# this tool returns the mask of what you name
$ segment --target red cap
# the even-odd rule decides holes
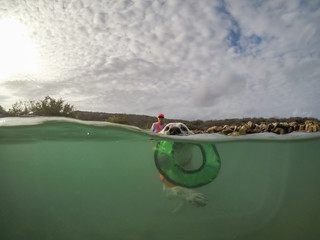
[[[158,117],[159,118],[160,117],[164,118],[164,115],[163,114],[159,114]]]

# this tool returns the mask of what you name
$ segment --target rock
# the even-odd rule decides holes
[[[259,124],[261,125],[259,126],[262,132],[270,132],[273,126],[272,124],[267,124],[261,123],[263,124]]]
[[[311,121],[308,121],[308,119],[305,123],[305,131],[309,133],[311,132],[315,132],[319,131],[319,125]]]
[[[211,127],[204,131],[207,133],[214,133],[216,128],[216,126],[212,126],[214,127]]]
[[[239,132],[235,131],[232,132],[227,135],[232,136],[239,136],[240,135]]]
[[[255,125],[254,132],[262,132],[262,129],[260,125]]]
[[[271,132],[272,128],[272,124],[267,124],[267,131],[270,132]]]
[[[300,124],[298,130],[300,132],[304,131],[305,129],[305,125]]]
[[[251,129],[255,128],[254,127],[254,125],[250,120],[247,124],[247,126]]]
[[[273,132],[277,134],[285,134],[285,130],[282,128],[279,127],[273,130]]]
[[[290,122],[289,125],[292,129],[292,131],[297,131],[299,128],[298,124],[295,122]]]
[[[216,128],[216,126],[212,126],[214,127],[211,127],[204,131],[207,133],[212,133],[216,132],[214,131]]]
[[[204,132],[204,131],[196,129],[197,130],[193,130],[191,131],[195,134],[203,134]]]
[[[214,126],[209,128],[204,132],[209,133],[214,133],[219,132],[223,129],[222,128],[221,126]]]
[[[242,126],[239,128],[239,135],[246,135],[248,130],[248,126],[246,125]]]
[[[294,131],[294,128],[290,126],[287,131],[287,133],[290,133]]]
[[[225,125],[222,130],[221,132],[224,134],[228,134],[232,132],[233,132],[234,129],[230,126],[226,125]]]
[[[260,128],[262,132],[266,132],[267,128],[267,125],[263,123],[259,125],[259,129]]]
[[[279,125],[278,123],[278,128],[279,128],[283,129],[283,133],[280,134],[283,134],[288,133],[289,125],[288,123],[280,123]]]
[[[320,130],[319,122],[307,120],[304,124],[299,124],[296,122],[274,122],[270,124],[260,123],[262,124],[255,124],[250,121],[245,124],[241,126],[231,125],[233,126],[227,125],[222,126],[224,127],[218,126],[214,126],[209,128],[205,131],[199,132],[200,133],[219,133],[231,136],[246,135],[246,134],[266,132],[272,132],[278,134],[283,134],[290,133],[294,131],[316,132]]]

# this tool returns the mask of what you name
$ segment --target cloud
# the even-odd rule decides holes
[[[26,26],[29,30],[30,38],[37,47],[40,72],[36,74],[14,75],[8,78],[0,80],[1,104],[7,108],[17,100],[39,99],[44,96],[61,97],[72,103],[79,109],[97,111],[134,113],[154,115],[161,111],[171,118],[198,119],[215,119],[245,116],[249,117],[292,116],[299,113],[320,118],[318,94],[320,88],[318,67],[320,54],[319,3],[315,1],[219,1],[205,0],[201,1],[129,0],[110,1],[94,0],[67,1],[63,0],[51,1],[4,1],[0,13],[3,18],[12,17]]]
[[[213,77],[213,79],[208,79],[198,87],[195,99],[195,102],[198,107],[204,106],[207,107],[213,106],[211,105],[218,103],[221,98],[223,99],[237,96],[243,94],[246,88],[246,81],[244,77],[240,75],[226,71],[218,75]]]

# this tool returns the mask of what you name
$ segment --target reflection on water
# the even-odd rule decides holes
[[[319,135],[310,134],[313,138],[290,139],[287,135],[284,141],[280,136],[274,139],[262,136],[234,141],[235,137],[216,137],[200,136],[191,140],[195,143],[212,141],[215,145],[221,158],[221,169],[216,179],[211,183],[197,189],[207,195],[209,202],[205,208],[198,208],[185,204],[178,213],[171,213],[179,203],[173,200],[168,200],[162,192],[162,186],[153,158],[153,151],[159,137],[136,129],[113,126],[102,126],[65,122],[48,122],[39,125],[0,127],[0,188],[1,192],[0,205],[0,239],[149,239],[246,239],[319,239],[320,205],[319,171],[320,141]]]

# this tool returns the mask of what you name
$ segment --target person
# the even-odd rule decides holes
[[[164,119],[164,114],[159,114],[158,117],[158,122],[153,123],[151,128],[150,130],[156,133],[160,132],[165,126],[166,125]]]
[[[159,114],[158,117],[158,122],[154,122],[152,125],[151,129],[150,130],[156,133],[159,133],[165,126],[166,125],[164,121],[164,114]],[[165,186],[170,187],[174,187],[175,185],[166,180],[162,174],[160,174],[160,178],[165,185]]]

